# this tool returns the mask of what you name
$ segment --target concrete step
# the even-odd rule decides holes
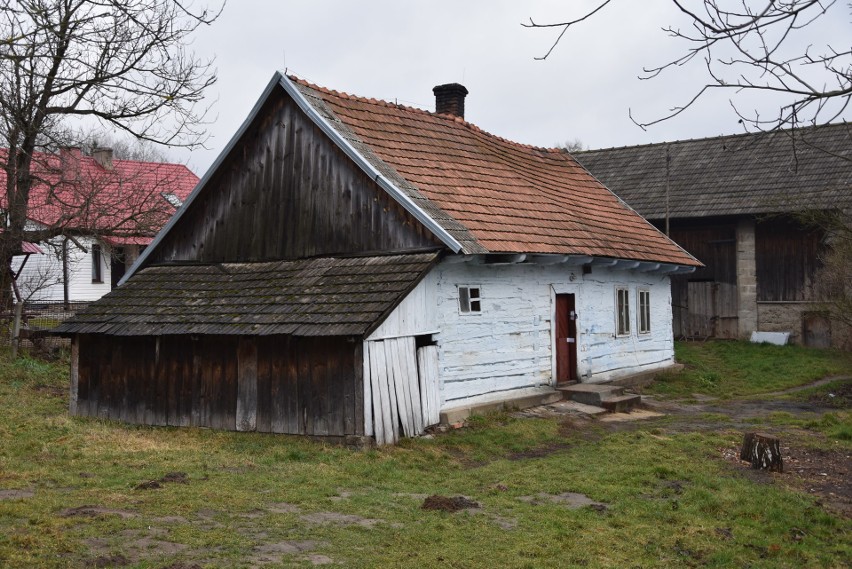
[[[641,396],[634,394],[623,394],[625,395],[610,396],[602,399],[601,406],[611,412],[629,412],[641,402]]]
[[[623,387],[606,384],[576,384],[565,387],[557,387],[557,389],[563,393],[566,399],[572,400],[584,404],[602,407],[602,401],[609,397],[614,397],[622,395],[624,391]]]

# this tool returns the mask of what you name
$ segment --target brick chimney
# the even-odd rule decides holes
[[[113,150],[110,148],[96,148],[92,150],[92,157],[96,163],[106,170],[113,170]]]
[[[80,147],[61,147],[59,150],[60,159],[61,177],[62,182],[74,182],[79,180],[80,172],[80,162],[82,155],[82,151]]]
[[[451,83],[434,87],[433,90],[436,100],[436,114],[448,114],[462,118],[464,118],[464,102],[468,91],[463,85],[456,83]]]

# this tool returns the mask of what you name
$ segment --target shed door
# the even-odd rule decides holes
[[[556,360],[557,384],[577,380],[577,338],[575,294],[556,294],[556,312],[555,316],[556,326]]]

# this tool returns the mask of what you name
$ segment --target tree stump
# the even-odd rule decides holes
[[[783,462],[780,447],[780,441],[778,438],[756,433],[745,433],[740,456],[741,460],[748,461],[753,469],[761,469],[768,470],[772,472],[783,472]]]

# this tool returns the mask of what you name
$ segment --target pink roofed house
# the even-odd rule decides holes
[[[18,273],[17,282],[23,298],[32,301],[93,301],[109,292],[137,257],[180,206],[198,182],[198,177],[184,165],[159,162],[113,159],[112,149],[96,149],[87,157],[78,148],[64,148],[56,154],[40,153],[34,157],[32,173],[35,180],[29,200],[27,232],[44,230],[61,235],[38,241],[42,255],[27,250],[13,262],[13,270]],[[6,184],[6,171],[0,169],[0,183]],[[6,193],[0,196],[0,207],[6,208]]]

